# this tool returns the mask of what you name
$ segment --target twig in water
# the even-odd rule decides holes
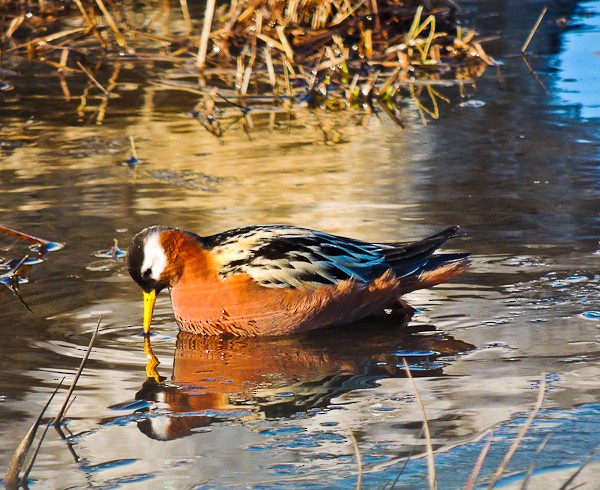
[[[205,13],[203,26],[201,34],[199,49],[198,53],[197,66],[200,71],[204,68],[205,64],[209,40],[214,12],[215,8],[216,0],[207,0]]]
[[[525,52],[531,41],[541,22],[548,8],[544,7],[541,12],[535,24],[529,34],[526,40],[522,46],[521,49],[521,53],[525,53]]]
[[[103,87],[98,81],[80,61],[77,61],[77,64],[80,68],[97,87],[108,97],[110,97],[110,92]]]
[[[137,151],[135,142],[133,134],[129,136],[131,150],[132,154],[132,158],[133,158],[137,161],[135,162],[139,161],[139,159]]]
[[[465,490],[471,490],[474,488],[476,481],[490,448],[494,433],[492,431],[486,443],[482,449],[479,455],[475,465],[473,469],[465,486]]]
[[[522,427],[518,435],[504,457],[496,471],[492,476],[491,480],[488,486],[488,490],[492,489],[502,475],[506,467],[517,449],[535,417],[540,409],[544,399],[545,391],[546,377],[545,373],[542,373],[540,383],[536,404]]]
[[[27,18],[23,15],[22,15],[12,19],[11,23],[10,23],[8,28],[3,36],[6,39],[10,39],[12,36],[25,20]]]
[[[24,300],[21,295],[19,289],[19,280],[18,271],[28,259],[30,255],[26,255],[8,272],[0,275],[0,283],[9,289],[19,300],[27,310],[31,313],[33,313],[31,309]]]
[[[12,229],[0,224],[0,232],[17,238],[22,240],[32,242],[44,246],[49,244],[50,242],[46,240],[29,235]]]
[[[424,405],[419,393],[415,382],[412,376],[407,362],[405,358],[403,358],[403,362],[407,376],[410,380],[423,418],[423,431],[425,438],[427,453],[428,481],[430,490],[437,490],[437,485],[434,460],[433,450],[430,432],[426,413]]]
[[[16,489],[20,486],[19,474],[26,456],[32,444],[41,421],[44,414],[59,389],[62,385],[64,378],[63,378],[58,385],[42,409],[37,419],[23,439],[17,448],[10,462],[4,478],[5,485],[8,490]]]
[[[54,418],[53,423],[55,426],[59,426],[61,423],[72,393],[84,368],[87,361],[91,352],[92,348],[100,327],[102,317],[100,316],[95,330],[90,340],[86,353],[83,358],[81,362],[78,370],[72,382],[63,404],[56,417]]]
[[[276,30],[285,54],[290,62],[294,60],[294,53],[292,48],[285,34],[284,29],[281,25],[277,25]]]
[[[548,89],[543,81],[527,60],[525,54],[522,54],[521,57],[531,73],[542,87],[548,97],[552,97]]]
[[[74,1],[88,25],[100,43],[103,49],[106,49],[106,43],[103,38],[100,34],[96,26],[94,21],[92,19],[88,14],[81,2],[81,0],[74,0]]]

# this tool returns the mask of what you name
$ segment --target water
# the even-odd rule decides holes
[[[300,113],[294,117],[257,115],[248,134],[235,123],[219,142],[188,115],[197,96],[146,81],[141,68],[123,61],[117,79],[116,97],[103,110],[100,99],[90,96],[84,109],[80,97],[86,79],[66,77],[73,98],[65,100],[57,75],[38,65],[17,65],[0,107],[0,167],[2,224],[65,245],[31,268],[28,283],[19,286],[31,314],[7,288],[0,300],[2,377],[0,400],[0,467],[5,468],[16,446],[61,378],[72,379],[100,315],[102,328],[63,428],[65,439],[51,428],[32,472],[31,488],[101,487],[252,487],[354,488],[358,479],[357,447],[365,486],[379,489],[396,478],[407,455],[414,453],[395,488],[426,488],[420,409],[400,359],[407,358],[428,414],[442,487],[463,487],[492,426],[495,436],[483,477],[491,475],[535,401],[542,371],[548,384],[544,407],[510,466],[506,487],[522,480],[542,439],[551,431],[551,439],[535,461],[539,477],[562,482],[598,445],[597,408],[599,364],[599,212],[597,56],[589,50],[597,36],[598,2],[552,6],[530,46],[528,60],[544,87],[516,54],[543,5],[514,1],[498,12],[497,2],[471,1],[462,3],[482,36],[500,35],[485,46],[502,66],[488,69],[475,87],[441,89],[451,103],[440,102],[441,118],[423,125],[414,105],[407,101],[402,130],[384,115]],[[452,241],[447,249],[474,253],[474,267],[451,283],[408,297],[417,310],[400,329],[381,321],[306,337],[269,340],[200,340],[178,335],[166,293],[159,296],[151,341],[165,384],[147,382],[141,328],[142,294],[129,278],[122,258],[110,254],[116,238],[122,250],[139,228],[158,222],[206,234],[253,223],[295,224],[374,241],[415,239],[457,222],[469,236]],[[36,254],[16,239],[2,237],[0,255],[6,259]],[[140,164],[131,166],[130,135],[135,138]],[[109,64],[99,75],[104,83],[115,73]],[[64,396],[62,391],[48,410],[55,415]],[[144,69],[161,73],[161,65]],[[583,63],[587,72],[572,71]]]

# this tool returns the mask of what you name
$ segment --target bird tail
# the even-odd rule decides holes
[[[460,228],[456,226],[452,226],[436,234],[416,242],[405,242],[393,243],[391,248],[384,251],[387,261],[392,265],[392,269],[401,280],[400,287],[401,294],[430,287],[447,281],[466,270],[470,266],[469,253],[447,253],[435,254],[436,250],[458,232]]]
[[[431,287],[448,281],[457,275],[463,272],[470,266],[471,262],[469,253],[458,253],[456,254],[439,254],[431,256],[425,265],[413,274],[402,279],[401,285],[402,295],[412,291]]]

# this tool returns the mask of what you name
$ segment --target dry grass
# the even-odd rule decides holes
[[[95,0],[38,1],[28,3],[0,0],[0,49],[4,57],[15,56],[51,66],[61,75],[83,73],[107,100],[113,92],[101,84],[95,73],[104,65],[126,60],[130,62],[165,62],[184,67],[184,72],[196,81],[181,89],[195,89],[204,98],[216,99],[215,92],[245,108],[254,107],[257,98],[280,107],[301,104],[332,111],[381,103],[384,111],[401,125],[396,109],[399,99],[410,97],[418,100],[424,84],[428,86],[426,93],[436,103],[438,96],[429,86],[439,84],[462,84],[474,82],[493,61],[485,52],[475,32],[462,26],[457,9],[453,2],[436,2],[427,7],[415,0],[235,0],[219,4],[212,0],[207,1],[203,18],[194,20],[184,0],[177,17],[167,2],[149,3],[142,16],[126,2]],[[419,110],[423,117],[438,117],[437,106],[429,109],[420,104]],[[63,92],[68,99],[70,93],[62,77]]]

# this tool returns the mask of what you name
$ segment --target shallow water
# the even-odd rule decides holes
[[[510,1],[498,12],[497,2],[463,1],[470,21],[485,36],[500,35],[485,47],[502,65],[488,69],[475,87],[440,89],[451,103],[440,102],[440,118],[423,124],[413,102],[406,101],[403,130],[384,115],[308,113],[255,115],[248,133],[237,123],[218,141],[188,115],[196,96],[149,82],[140,67],[124,61],[118,75],[116,93],[99,121],[100,98],[89,97],[84,109],[79,96],[87,81],[74,76],[67,79],[73,98],[65,101],[57,76],[35,65],[10,66],[19,74],[7,78],[15,89],[4,93],[0,110],[0,208],[4,225],[66,245],[30,268],[29,281],[19,289],[32,314],[5,288],[0,293],[2,380],[0,384],[0,441],[0,468],[5,468],[16,446],[62,377],[72,379],[100,315],[102,328],[63,427],[65,438],[50,430],[31,474],[31,488],[74,487],[172,488],[248,486],[266,488],[294,485],[306,488],[355,487],[360,473],[365,487],[380,488],[396,479],[408,455],[413,455],[394,487],[426,488],[426,474],[420,412],[411,383],[404,376],[402,358],[409,363],[429,418],[441,489],[463,487],[492,426],[495,438],[481,477],[490,477],[535,402],[541,376],[546,376],[547,391],[543,408],[509,467],[505,486],[519,485],[545,435],[553,434],[535,462],[551,476],[547,489],[564,480],[598,446],[600,237],[597,95],[598,57],[588,46],[596,46],[600,2],[563,3],[552,6],[529,48],[529,61],[539,81],[517,53],[543,5]],[[408,299],[417,310],[412,317],[379,320],[311,336],[265,340],[202,340],[178,335],[166,293],[159,296],[151,341],[163,385],[146,380],[141,293],[129,278],[123,260],[105,256],[116,238],[122,249],[140,228],[162,222],[205,234],[254,223],[288,223],[374,241],[413,240],[456,223],[468,234],[447,244],[448,250],[473,252],[473,268],[447,285],[411,294]],[[9,259],[32,253],[17,239],[0,237],[0,256]],[[131,170],[129,136],[134,136],[141,163]],[[62,401],[62,391],[48,412],[55,415]],[[105,82],[114,72],[108,68],[100,76]],[[144,70],[160,73],[159,65]]]

